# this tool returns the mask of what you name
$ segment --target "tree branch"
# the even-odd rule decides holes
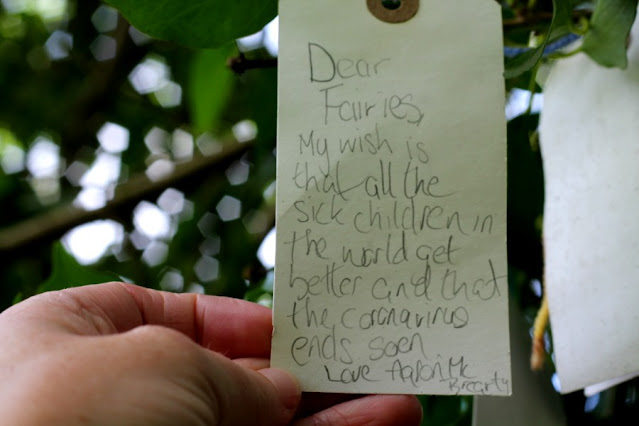
[[[239,75],[242,74],[248,70],[255,69],[272,68],[277,67],[277,58],[255,59],[247,59],[244,54],[240,53],[240,55],[236,57],[229,58],[227,62],[227,66],[234,72]]]
[[[0,253],[25,248],[37,241],[48,238],[57,238],[73,227],[98,219],[112,216],[115,211],[128,203],[135,202],[160,192],[168,187],[177,186],[198,175],[209,172],[213,168],[225,170],[233,161],[238,159],[254,145],[251,143],[224,144],[223,152],[209,156],[199,156],[187,163],[177,165],[173,173],[157,181],[152,181],[144,174],[137,175],[117,187],[114,198],[102,208],[91,211],[84,210],[69,204],[58,207],[5,229],[0,229]]]

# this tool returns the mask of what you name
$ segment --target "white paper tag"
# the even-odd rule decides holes
[[[544,89],[544,106],[541,119],[540,131],[546,186],[544,221],[545,277],[553,336],[555,360],[562,392],[566,393],[623,376],[631,377],[639,373],[639,317],[636,306],[639,296],[639,153],[637,141],[639,129],[639,27],[636,22],[632,31],[632,42],[628,53],[629,65],[626,70],[602,68],[582,53],[557,62],[551,71]]]
[[[406,22],[391,24],[374,17],[364,1],[320,0],[280,0],[276,279],[274,301],[274,329],[271,364],[295,373],[305,391],[360,393],[507,394],[511,393],[508,325],[506,239],[506,146],[501,19],[499,7],[494,1],[474,0],[439,1],[422,0],[416,15]]]

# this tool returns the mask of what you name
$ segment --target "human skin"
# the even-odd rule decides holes
[[[166,293],[122,283],[106,283],[41,294],[16,305],[0,314],[0,408],[3,423],[14,425],[246,425],[347,426],[418,425],[421,421],[421,407],[415,397],[402,395],[351,396],[327,394],[302,394],[294,377],[280,369],[268,368],[272,327],[270,310],[262,306],[235,299],[203,295]]]

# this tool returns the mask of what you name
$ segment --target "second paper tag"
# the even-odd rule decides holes
[[[370,393],[412,393],[508,395],[511,390],[508,327],[506,239],[506,145],[501,20],[499,5],[493,1],[471,0],[444,1],[422,0],[416,14],[403,23],[387,23],[372,14],[364,1],[323,0],[280,0],[280,22],[277,198],[277,239],[272,366],[284,368],[298,376],[304,391]],[[402,1],[394,14],[413,1]]]

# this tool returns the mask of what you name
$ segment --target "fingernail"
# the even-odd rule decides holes
[[[283,370],[274,368],[267,368],[259,371],[259,373],[266,377],[275,387],[283,405],[288,410],[296,410],[301,398],[301,390],[299,384],[293,375]]]

